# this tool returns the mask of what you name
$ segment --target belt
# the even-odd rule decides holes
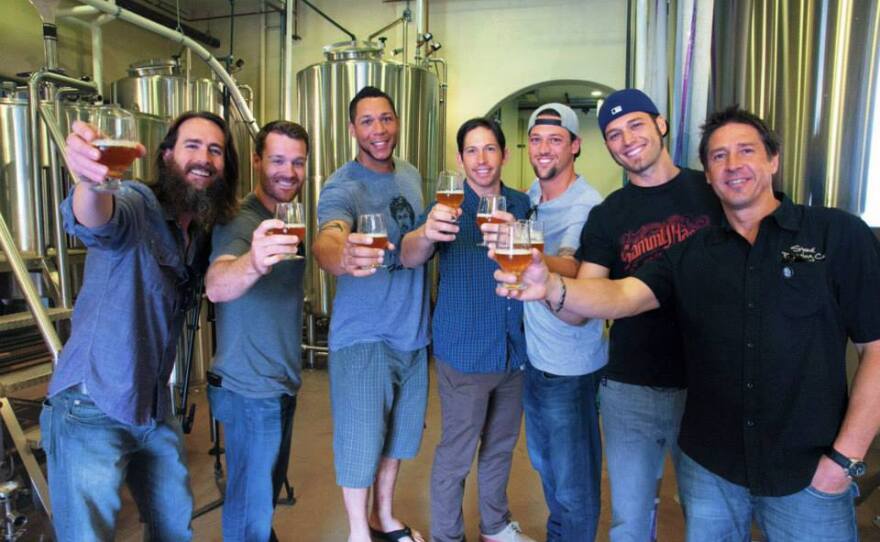
[[[206,374],[207,381],[209,385],[216,387],[222,387],[222,376],[212,372],[208,371]]]

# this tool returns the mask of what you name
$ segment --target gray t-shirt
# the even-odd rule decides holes
[[[403,160],[396,160],[393,173],[377,173],[364,167],[356,161],[348,162],[332,174],[321,191],[318,206],[318,220],[321,225],[334,220],[340,220],[352,225],[352,231],[356,231],[357,217],[362,214],[381,213],[385,216],[389,240],[397,249],[393,252],[386,251],[385,263],[389,268],[379,269],[371,276],[359,278],[346,275],[338,277],[330,326],[329,345],[332,351],[359,343],[383,341],[393,348],[404,351],[410,351],[425,347],[429,342],[428,292],[426,288],[424,266],[409,269],[401,266],[399,260],[400,242],[404,234],[412,230],[423,211],[420,174],[413,166]]]
[[[223,377],[223,387],[250,398],[270,398],[284,394],[295,395],[300,386],[304,260],[287,260],[275,264],[270,273],[261,278],[242,296],[234,300],[216,304],[217,352],[212,370]],[[211,261],[222,255],[240,256],[250,250],[252,233],[261,222],[274,216],[262,204],[252,192],[244,200],[238,214],[229,224],[216,226],[213,233]]]
[[[582,325],[571,325],[560,320],[551,313],[543,301],[525,302],[525,324],[528,358],[531,364],[539,370],[562,376],[576,376],[592,373],[606,365],[608,356],[607,342],[603,334],[605,320],[591,319]],[[547,202],[541,202],[541,190],[539,181],[535,180],[528,193],[536,212],[532,217],[543,223],[546,255],[555,255],[563,248],[577,251],[581,231],[591,209],[602,201],[602,196],[579,175],[562,195]]]

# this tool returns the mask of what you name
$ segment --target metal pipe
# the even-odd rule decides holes
[[[439,131],[440,151],[439,162],[441,170],[446,168],[446,136],[447,114],[448,78],[448,66],[446,60],[442,58],[429,58],[428,62],[442,67],[442,74],[440,78],[440,83],[439,87],[440,91],[440,100]]]
[[[322,17],[351,38],[351,41],[357,41],[356,35],[351,32],[342,26],[318,8],[308,0],[301,0],[304,4],[311,8]]]
[[[31,136],[30,144],[32,161],[31,160],[32,185],[34,192],[35,215],[36,219],[35,229],[37,245],[37,256],[45,257],[45,244],[46,238],[42,218],[44,206],[42,190],[42,171],[40,157],[40,121],[39,117],[40,93],[42,83],[47,81],[68,86],[90,92],[97,92],[97,86],[92,82],[87,82],[72,78],[48,70],[39,70],[31,75],[28,80],[29,98],[28,108]]]
[[[29,275],[27,268],[18,251],[13,238],[4,218],[0,212],[0,247],[6,255],[10,267],[24,295],[27,304],[34,318],[38,328],[53,358],[53,364],[57,363],[62,344],[50,319],[42,304]]]
[[[113,20],[113,16],[102,14],[91,22],[83,20],[73,16],[69,16],[59,17],[59,19],[79,27],[86,28],[90,31],[91,35],[92,77],[97,86],[98,94],[103,95],[103,38],[101,26]],[[96,12],[98,12],[89,6],[80,6],[86,7]]]
[[[51,207],[54,223],[53,233],[56,252],[56,266],[58,271],[60,296],[63,308],[70,309],[73,305],[73,296],[69,270],[70,268],[66,238],[60,204],[64,198],[61,173],[57,158],[59,150],[66,161],[66,146],[57,119],[47,104],[40,105],[40,113],[50,136],[49,149],[51,193],[52,201]],[[68,89],[63,89],[56,93],[56,111],[60,112],[60,98]]]
[[[245,102],[233,79],[223,67],[206,48],[184,34],[170,29],[149,19],[126,10],[102,0],[80,0],[80,1],[116,18],[157,34],[175,43],[185,46],[208,64],[209,68],[217,75],[228,89],[234,102],[253,137],[258,133],[259,128],[250,109]]]
[[[263,24],[259,25],[259,55],[258,74],[259,94],[258,98],[259,116],[259,122],[265,122],[266,117],[265,96],[266,82],[267,72],[266,68],[267,50],[267,34],[266,29],[268,21],[268,15],[263,14]],[[266,1],[261,0],[261,9],[265,11]]]
[[[87,16],[97,15],[99,12],[96,8],[89,6],[81,5],[83,6],[77,6],[65,9],[60,9],[56,12],[56,16],[60,18]]]
[[[43,29],[44,56],[46,62],[45,67],[49,69],[56,69],[58,66],[57,41],[57,27],[54,23],[49,23],[43,22]]]
[[[0,80],[12,82],[18,85],[27,85],[27,80],[21,77],[9,75],[4,74],[0,73]]]
[[[283,51],[282,76],[282,101],[283,105],[282,114],[282,118],[286,120],[293,120],[293,69],[292,48],[293,14],[294,0],[287,0],[285,8],[285,22],[283,31],[284,35],[283,42],[284,47]]]
[[[428,0],[416,0],[416,24],[417,40],[421,40],[423,35],[428,32]]]
[[[368,36],[367,41],[371,41],[377,36],[403,22],[407,22],[405,16],[401,16],[385,26],[374,32]]]

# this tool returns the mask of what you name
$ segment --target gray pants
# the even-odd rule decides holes
[[[506,490],[512,462],[512,453],[519,436],[522,412],[523,372],[518,370],[508,373],[472,374],[462,373],[439,361],[436,365],[442,417],[442,436],[435,452],[431,481],[431,537],[434,542],[464,541],[464,528],[462,505],[465,483],[478,445],[478,483],[481,534],[493,534],[505,528],[510,519]]]

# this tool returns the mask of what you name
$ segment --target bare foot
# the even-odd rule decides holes
[[[394,517],[389,518],[386,522],[382,522],[377,515],[371,515],[369,522],[371,528],[381,532],[390,532],[403,529],[405,526],[401,521]],[[414,529],[410,528],[411,532],[411,536],[399,539],[402,542],[425,542],[424,538],[419,532]]]

